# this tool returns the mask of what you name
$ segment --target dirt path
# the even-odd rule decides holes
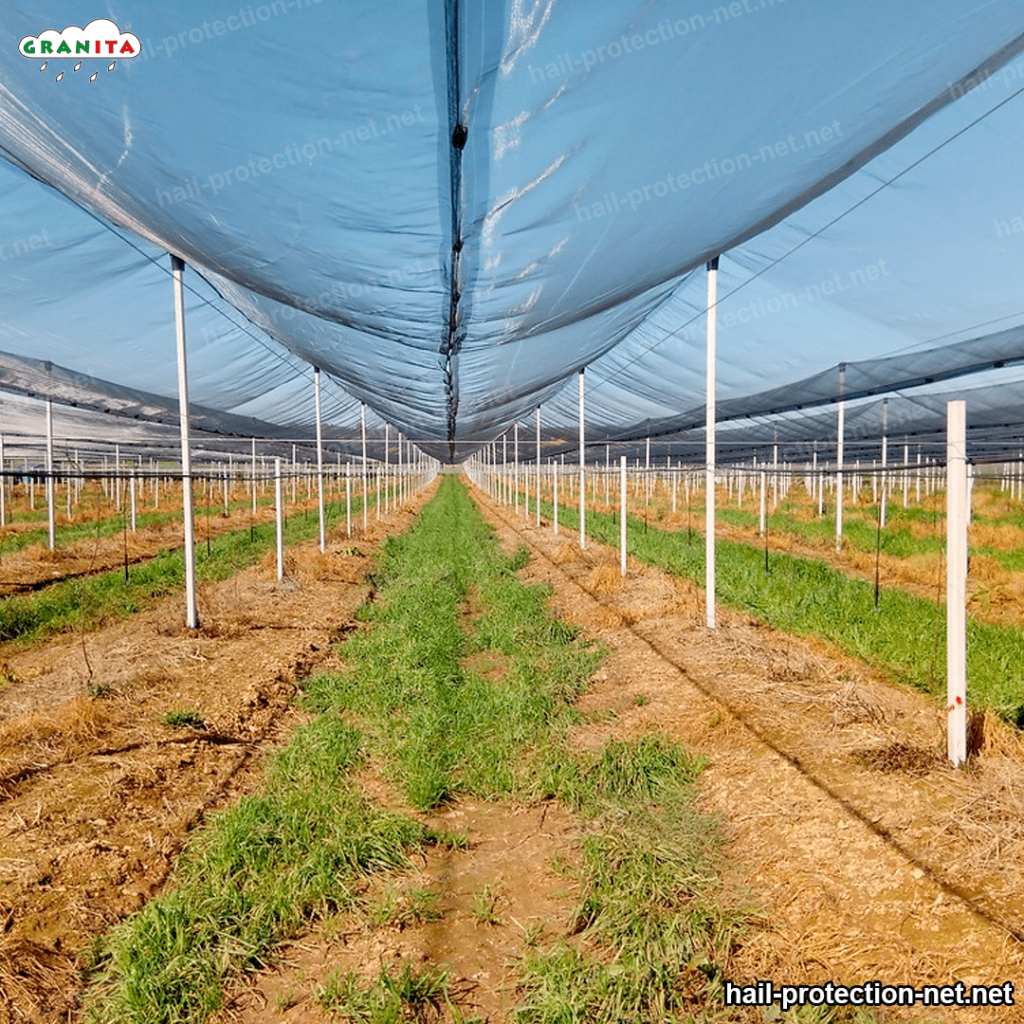
[[[225,1010],[211,1018],[210,1024],[324,1024],[338,1019],[319,1004],[318,995],[335,977],[353,975],[367,986],[385,969],[395,978],[407,967],[415,971],[443,971],[447,977],[450,999],[464,1019],[501,1022],[516,1001],[516,964],[529,949],[542,948],[563,935],[576,893],[574,883],[552,865],[574,863],[580,830],[569,811],[554,802],[528,807],[459,799],[435,815],[415,815],[430,825],[455,831],[468,839],[465,849],[428,849],[409,873],[369,881],[361,895],[368,913],[338,915],[281,949],[281,966],[248,978],[248,987],[235,993]],[[363,781],[376,800],[410,813],[408,808],[394,802],[377,777],[366,775]],[[442,1006],[422,1020],[458,1020]]]
[[[372,586],[366,581],[380,539],[408,527],[423,497],[378,522],[372,518],[366,536],[333,531],[325,555],[311,541],[287,550],[285,582],[276,583],[274,554],[235,578],[199,589],[200,630],[185,629],[182,595],[165,598],[129,620],[92,633],[57,638],[35,647],[0,646],[0,658],[13,681],[0,692],[0,1022],[68,1020],[79,994],[78,955],[93,937],[158,893],[190,829],[206,814],[252,789],[260,774],[260,761],[303,717],[291,703],[298,679],[332,664],[332,642],[357,625],[351,615]],[[196,712],[202,726],[174,728],[161,720],[170,711]]]
[[[723,608],[715,634],[703,627],[703,593],[687,583],[632,562],[625,582],[618,573],[618,552],[590,542],[582,553],[573,534],[555,537],[547,521],[541,529],[473,492],[506,545],[528,544],[535,556],[524,574],[553,585],[555,611],[606,645],[611,655],[582,704],[586,710],[611,706],[616,716],[581,732],[579,742],[596,744],[657,729],[709,758],[702,794],[705,807],[723,814],[733,845],[736,886],[747,887],[764,914],[740,947],[732,970],[734,982],[770,978],[778,984],[881,980],[890,984],[993,984],[1024,979],[1024,752],[1019,733],[987,720],[984,751],[968,771],[954,771],[940,755],[944,732],[943,712],[918,694],[894,688],[860,664],[812,642],[792,639]],[[1024,1021],[1021,1006],[1006,1009],[938,1011],[933,1019],[967,1023]],[[918,1009],[892,1019],[921,1020],[925,1012]]]

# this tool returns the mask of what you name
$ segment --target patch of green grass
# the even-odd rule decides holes
[[[502,923],[496,911],[497,904],[501,896],[492,885],[486,884],[481,890],[473,895],[471,906],[471,912],[478,922],[485,924],[498,925]]]
[[[424,840],[424,830],[415,820],[372,806],[349,775],[363,760],[359,734],[332,715],[323,715],[298,731],[289,745],[272,760],[260,791],[211,819],[195,835],[172,875],[170,890],[110,932],[96,948],[90,970],[93,983],[86,1000],[90,1020],[123,1024],[174,1024],[201,1020],[221,1006],[224,981],[237,971],[262,966],[272,958],[274,946],[309,919],[356,905],[355,880],[364,872],[408,865],[406,851]]]
[[[160,720],[164,724],[176,728],[206,729],[206,725],[199,711],[190,709],[175,709],[164,714]]]
[[[307,700],[318,710],[336,709],[356,714],[386,775],[400,785],[411,803],[421,810],[438,806],[460,791],[487,798],[539,795],[541,747],[558,741],[579,718],[571,702],[583,690],[600,654],[576,641],[576,630],[549,617],[546,588],[524,586],[514,575],[524,556],[505,557],[462,486],[448,479],[408,533],[388,541],[379,571],[374,574],[382,597],[363,607],[361,617],[375,628],[352,635],[346,645],[346,660],[354,667],[347,674],[314,678],[306,684]],[[499,655],[506,667],[500,682],[466,668],[467,659],[482,651]],[[470,604],[471,629],[467,629],[462,616]]]
[[[448,999],[449,983],[445,972],[428,968],[420,971],[407,964],[402,971],[394,974],[383,967],[376,979],[368,984],[361,981],[356,974],[334,971],[316,994],[317,1001],[327,1011],[344,1013],[344,1019],[362,1024],[399,1024],[412,1020],[438,1019],[445,1009],[458,1020],[463,1019],[454,1010]]]
[[[718,871],[722,845],[716,822],[693,809],[693,786],[703,763],[660,736],[646,736],[632,742],[611,742],[587,760],[575,763],[562,780],[562,796],[590,823],[582,845],[582,863],[577,874],[581,890],[570,931],[583,932],[596,956],[561,943],[546,952],[532,951],[524,960],[522,985],[528,996],[514,1017],[525,1024],[555,1021],[585,1021],[603,1024],[628,1020],[644,1024],[681,1019],[690,1005],[699,1001],[712,1006],[720,998],[722,966],[746,917],[746,908],[724,906]]]

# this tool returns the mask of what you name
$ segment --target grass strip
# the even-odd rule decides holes
[[[907,560],[916,556],[941,554],[945,549],[945,517],[944,496],[929,497],[921,506],[904,508],[895,499],[888,502],[885,528],[878,532],[879,505],[870,499],[843,508],[843,543],[845,548],[873,555],[877,544],[882,554]],[[777,508],[766,515],[767,531],[770,537],[788,536],[831,547],[835,539],[835,506],[826,507],[824,515],[818,517],[815,505],[803,494],[794,499],[788,497],[782,500]],[[756,489],[752,501],[748,499],[748,507],[739,508],[732,504],[722,505],[715,512],[719,520],[739,528],[758,531],[760,521]],[[1002,548],[972,542],[971,553],[991,558],[1009,571],[1024,570],[1024,550]],[[972,523],[979,527],[1024,526],[1024,514],[1013,509],[1002,514],[992,514],[984,509],[973,512]],[[670,503],[660,498],[651,502],[648,519],[652,525],[669,513]],[[691,506],[699,521],[703,522],[703,491],[694,496],[701,502]],[[631,503],[635,515],[638,503],[635,498]],[[990,492],[979,492],[979,496],[992,496]]]
[[[572,628],[552,618],[545,604],[549,588],[523,585],[515,576],[527,553],[504,556],[461,484],[448,478],[411,531],[387,543],[379,577],[383,597],[364,606],[362,616],[376,627],[346,642],[347,674],[320,676],[308,685],[307,696],[320,711],[342,713],[365,732],[369,755],[417,807],[430,808],[461,793],[486,798],[560,798],[589,822],[579,872],[581,896],[569,930],[587,937],[584,952],[566,942],[527,957],[522,967],[523,1021],[662,1022],[715,998],[715,983],[744,915],[741,908],[722,908],[717,870],[721,844],[715,824],[693,810],[693,784],[702,764],[658,736],[608,745],[589,755],[570,747],[568,729],[581,719],[572,703],[596,665],[600,653],[579,643]],[[323,1004],[358,1021],[395,1021],[396,987],[434,986],[436,976],[381,980],[368,990],[351,974],[329,979]]]
[[[183,589],[185,584],[184,562],[181,548],[170,548],[130,567],[126,583],[123,567],[86,577],[60,581],[34,594],[10,596],[0,599],[0,641],[20,640],[31,643],[63,631],[95,629],[106,621],[125,617],[143,609],[151,600]],[[199,582],[214,582],[226,579],[253,565],[276,544],[275,524],[263,522],[249,528],[229,532],[196,544],[196,575]],[[285,522],[284,541],[289,545],[311,539],[318,534],[318,518],[307,511],[305,515],[293,514]],[[362,510],[361,498],[353,498],[353,512]]]
[[[772,627],[795,634],[816,636],[886,672],[902,682],[944,700],[946,683],[945,645],[946,627],[944,606],[896,588],[882,588],[879,612],[875,612],[873,583],[853,579],[823,562],[772,551],[767,574],[763,548],[720,538],[716,545],[717,599],[724,604],[746,611]],[[989,709],[1019,727],[1024,727],[1024,630],[969,619],[966,632],[971,700],[977,706]],[[632,516],[628,517],[628,550],[634,557],[704,586],[704,546],[702,537],[648,527]],[[619,545],[618,516],[587,510],[587,536],[611,546]],[[560,505],[560,522],[570,529],[578,526],[578,510]],[[544,514],[551,515],[551,503],[541,502]]]
[[[379,571],[374,576],[386,600],[368,602],[358,614],[375,628],[351,636],[344,647],[348,673],[316,677],[307,684],[307,698],[319,711],[338,710],[355,716],[386,776],[398,784],[414,807],[428,810],[460,791],[487,798],[549,796],[552,782],[544,778],[545,765],[523,753],[563,738],[580,719],[571,702],[582,691],[601,655],[575,641],[576,630],[551,618],[546,606],[549,589],[524,586],[514,574],[526,561],[525,549],[510,558],[504,555],[461,484],[447,477],[408,533],[387,539]]]
[[[113,536],[122,533],[130,522],[130,509],[126,507],[115,513],[109,504],[105,515],[97,515],[95,507],[91,512],[87,504],[83,503],[75,507],[76,521],[57,524],[55,530],[56,545],[58,549],[80,542]],[[46,526],[38,529],[26,530],[14,533],[0,540],[0,556],[15,553],[33,544],[45,545],[49,539]],[[182,513],[180,509],[167,511],[137,511],[135,528],[142,530],[182,520]],[[205,506],[196,506],[193,511],[196,522],[211,517],[218,517],[224,510],[223,502]],[[16,520],[9,515],[9,523],[31,522],[41,519],[45,523],[45,512],[41,515],[18,515]],[[251,501],[231,501],[230,510],[251,510]],[[260,499],[259,507],[273,506],[273,500]]]
[[[276,944],[312,917],[356,905],[355,882],[365,872],[407,865],[406,851],[430,838],[423,826],[412,819],[372,806],[348,774],[362,762],[360,735],[333,715],[324,715],[299,730],[287,748],[272,760],[260,791],[211,819],[198,830],[174,870],[170,890],[110,932],[94,949],[90,969],[93,983],[85,1003],[90,1020],[107,1024],[176,1024],[200,1021],[222,1005],[225,982],[239,971],[265,965]]]

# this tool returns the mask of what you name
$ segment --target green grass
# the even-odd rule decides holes
[[[550,617],[546,588],[524,585],[514,575],[527,555],[505,556],[459,482],[448,478],[409,532],[386,542],[374,596],[359,611],[367,627],[345,641],[345,673],[321,675],[305,683],[305,704],[318,714],[273,761],[261,790],[199,828],[174,872],[168,891],[106,937],[96,952],[88,1007],[94,1021],[130,1024],[182,1024],[199,1021],[222,1004],[225,985],[236,973],[268,963],[278,942],[318,915],[358,909],[372,922],[430,920],[439,908],[428,890],[400,897],[387,887],[379,906],[364,905],[357,880],[365,871],[401,868],[410,849],[431,842],[457,849],[462,837],[431,832],[408,817],[370,805],[351,775],[368,763],[380,769],[415,807],[431,808],[464,794],[486,798],[561,799],[587,823],[577,876],[579,895],[570,930],[585,938],[544,950],[534,933],[522,964],[522,1021],[681,1021],[691,1007],[715,1001],[728,952],[745,916],[742,907],[722,906],[718,866],[722,847],[716,824],[693,809],[693,788],[703,764],[664,738],[648,737],[583,753],[570,746],[569,729],[581,719],[573,705],[599,660],[601,652],[579,641],[573,628]],[[369,980],[337,972],[318,993],[322,1005],[347,1019],[382,1024],[452,1010],[442,971],[386,970]],[[505,926],[494,886],[478,891],[474,907],[481,924]]]
[[[205,729],[206,725],[199,711],[192,709],[175,709],[164,714],[161,718],[162,723],[174,728],[182,728]]]
[[[858,505],[844,505],[843,532],[844,547],[866,553],[874,553],[877,545],[883,554],[896,558],[907,558],[924,554],[940,554],[945,548],[943,495],[929,497],[921,505],[903,508],[899,492],[888,502],[885,528],[878,532],[878,505],[873,501],[869,488],[865,490]],[[826,503],[823,516],[804,519],[800,512],[812,508],[801,489],[795,503],[787,497],[765,517],[769,538],[782,535],[809,541],[835,542],[835,505]],[[722,522],[752,530],[759,529],[758,499],[755,491],[752,503],[748,497],[745,509],[730,504],[719,507],[715,513]],[[1004,550],[975,544],[971,552],[992,558],[1009,572],[1024,571],[1024,549]],[[1004,513],[992,514],[983,509],[974,513],[973,521],[979,524],[1024,526],[1024,512],[1014,509]],[[652,504],[652,509],[663,516],[670,506],[663,500]],[[930,531],[920,536],[911,527],[924,524]],[[703,506],[693,505],[695,512],[703,513]]]
[[[896,588],[882,588],[879,611],[875,610],[873,584],[851,578],[823,562],[772,551],[767,574],[763,548],[721,539],[716,544],[717,597],[720,603],[744,610],[772,627],[795,634],[816,636],[890,674],[895,679],[944,700],[946,682],[945,607]],[[967,628],[969,685],[972,702],[1024,727],[1024,630],[969,619]],[[628,517],[628,544],[631,555],[704,586],[704,543],[696,533],[689,544],[686,531],[672,532],[651,527],[644,531],[642,521]],[[619,541],[617,517],[588,510],[587,527],[589,537],[617,547]],[[559,520],[567,529],[578,528],[578,510],[562,507]],[[550,515],[550,503],[541,504]]]
[[[289,746],[272,760],[261,790],[213,818],[197,832],[176,866],[169,890],[104,938],[93,956],[93,985],[87,1000],[91,1020],[124,1024],[164,1024],[201,1020],[222,1005],[224,984],[235,972],[267,964],[277,943],[312,917],[356,905],[356,879],[367,871],[405,866],[407,850],[429,838],[423,827],[412,819],[372,806],[349,775],[363,760],[359,734],[332,715],[324,715],[298,731]]]
[[[127,583],[123,568],[85,577],[61,581],[31,595],[15,595],[0,599],[0,641],[20,640],[34,642],[63,631],[94,629],[108,620],[122,618],[140,611],[152,599],[184,589],[185,580],[182,548],[164,549],[147,560],[129,567]],[[206,543],[205,538],[196,538],[196,575],[199,582],[214,582],[229,578],[254,564],[276,545],[275,523],[271,522],[222,534]],[[307,510],[305,514],[294,514],[285,522],[284,539],[288,545],[311,539],[318,535],[318,518]],[[353,498],[353,514],[363,507]]]
[[[433,808],[460,791],[488,798],[544,796],[543,769],[526,752],[560,739],[579,718],[571,702],[582,691],[600,655],[576,643],[574,630],[550,618],[546,607],[547,589],[522,585],[513,574],[523,562],[523,553],[505,557],[461,486],[448,479],[408,533],[388,540],[377,579],[387,599],[364,606],[359,615],[375,628],[350,637],[344,655],[353,668],[345,675],[319,677],[308,685],[307,696],[317,710],[340,710],[356,717],[385,775],[399,784],[414,807]],[[467,631],[463,614],[469,606],[472,629]]]
[[[718,873],[722,844],[716,821],[693,809],[693,786],[704,764],[662,737],[648,736],[631,742],[611,742],[588,758],[572,762],[563,778],[561,794],[585,821],[601,823],[600,830],[589,826],[582,845],[582,863],[577,874],[581,892],[569,931],[583,932],[594,955],[563,942],[546,951],[530,951],[524,962],[523,986],[528,996],[514,1017],[523,1024],[580,1021],[610,1023],[619,1021],[654,1022],[688,1019],[689,1012],[701,1005],[714,1020],[720,1000],[722,967],[747,917],[743,905],[725,906]]]
[[[419,971],[408,965],[396,977],[382,967],[377,978],[367,985],[356,974],[334,971],[317,993],[317,1001],[325,1010],[343,1013],[343,1019],[361,1024],[401,1024],[406,1021],[433,1020],[446,1008],[456,1021],[463,1021],[450,1002],[448,996],[448,980],[445,972],[430,968]]]

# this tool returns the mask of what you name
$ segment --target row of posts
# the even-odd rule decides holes
[[[190,629],[199,626],[196,593],[193,482],[189,425],[189,406],[183,287],[184,259],[171,254],[177,349],[179,412],[181,444],[181,476],[183,489],[184,549],[186,584],[186,624]],[[406,454],[406,467],[402,466],[403,439],[399,436],[397,478],[400,482],[399,501],[429,483],[439,468],[437,462],[417,449],[414,460]],[[314,367],[314,391],[320,550],[325,551],[324,474],[321,407],[321,373],[319,367]],[[277,532],[277,572],[279,580],[283,575],[283,529],[281,460],[275,457],[275,501]],[[364,528],[367,516],[368,466],[365,403],[361,408],[362,457],[359,466],[364,497],[363,506]],[[389,452],[386,435],[385,458]],[[252,458],[255,466],[255,438]],[[345,479],[350,483],[350,473]]]
[[[957,766],[966,758],[966,585],[967,581],[968,469],[966,454],[966,406],[962,400],[947,402],[946,498],[947,558],[947,674],[948,717],[947,748],[951,761]],[[716,567],[715,546],[716,482],[720,476],[716,448],[717,280],[719,257],[707,262],[705,446],[705,564],[706,626],[716,629]],[[511,486],[515,505],[519,496],[519,464],[517,456],[509,475],[506,434],[502,439],[502,458],[500,471],[494,443],[472,458],[467,468],[476,485],[494,495],[497,488]],[[836,495],[836,547],[841,549],[844,484],[845,385],[846,365],[841,363],[837,409],[837,447],[833,489]],[[579,368],[579,425],[578,474],[579,548],[586,548],[586,502],[585,367]],[[626,458],[620,456],[620,564],[623,575],[626,571]],[[538,523],[542,473],[540,406],[536,408],[537,450],[534,466]],[[559,468],[551,464],[554,513],[553,526],[557,533]],[[883,475],[888,472],[888,444],[885,436],[882,451]],[[883,435],[887,435],[888,401],[883,402]],[[518,448],[518,423],[513,430],[513,445]],[[760,476],[763,507],[766,478]],[[888,476],[883,476],[882,493],[887,494]],[[819,503],[824,488],[819,482]]]
[[[617,491],[620,529],[620,572],[627,575],[628,490],[648,504],[659,488],[675,513],[681,496],[689,508],[692,497],[705,490],[705,528],[706,560],[714,561],[714,512],[722,491],[742,509],[745,490],[760,503],[759,533],[765,534],[769,490],[773,506],[785,499],[794,483],[800,482],[823,515],[826,491],[835,502],[837,535],[841,539],[843,494],[855,505],[870,476],[873,502],[879,509],[879,526],[884,527],[885,503],[900,487],[906,508],[912,488],[918,503],[945,487],[947,542],[947,616],[948,742],[950,759],[957,765],[966,758],[966,631],[967,531],[975,473],[966,458],[966,417],[964,401],[948,402],[946,466],[929,459],[893,466],[857,467],[847,475],[825,463],[794,464],[777,461],[777,449],[772,463],[713,468],[709,475],[706,468],[672,462],[669,456],[663,466],[651,465],[649,442],[644,466],[637,457],[632,475],[624,454],[613,471],[609,446],[605,446],[605,460],[567,466],[565,456],[543,459],[539,419],[533,460],[521,461],[518,425],[507,435],[488,445],[470,459],[466,468],[471,480],[492,498],[541,525],[541,500],[552,501],[551,529],[558,535],[560,500],[579,507],[580,548],[586,547],[585,516],[588,490],[592,505],[603,500],[606,507]],[[1007,463],[995,475],[1003,490],[1019,496],[1024,482],[1024,465]],[[707,589],[708,627],[715,629],[713,586]]]

